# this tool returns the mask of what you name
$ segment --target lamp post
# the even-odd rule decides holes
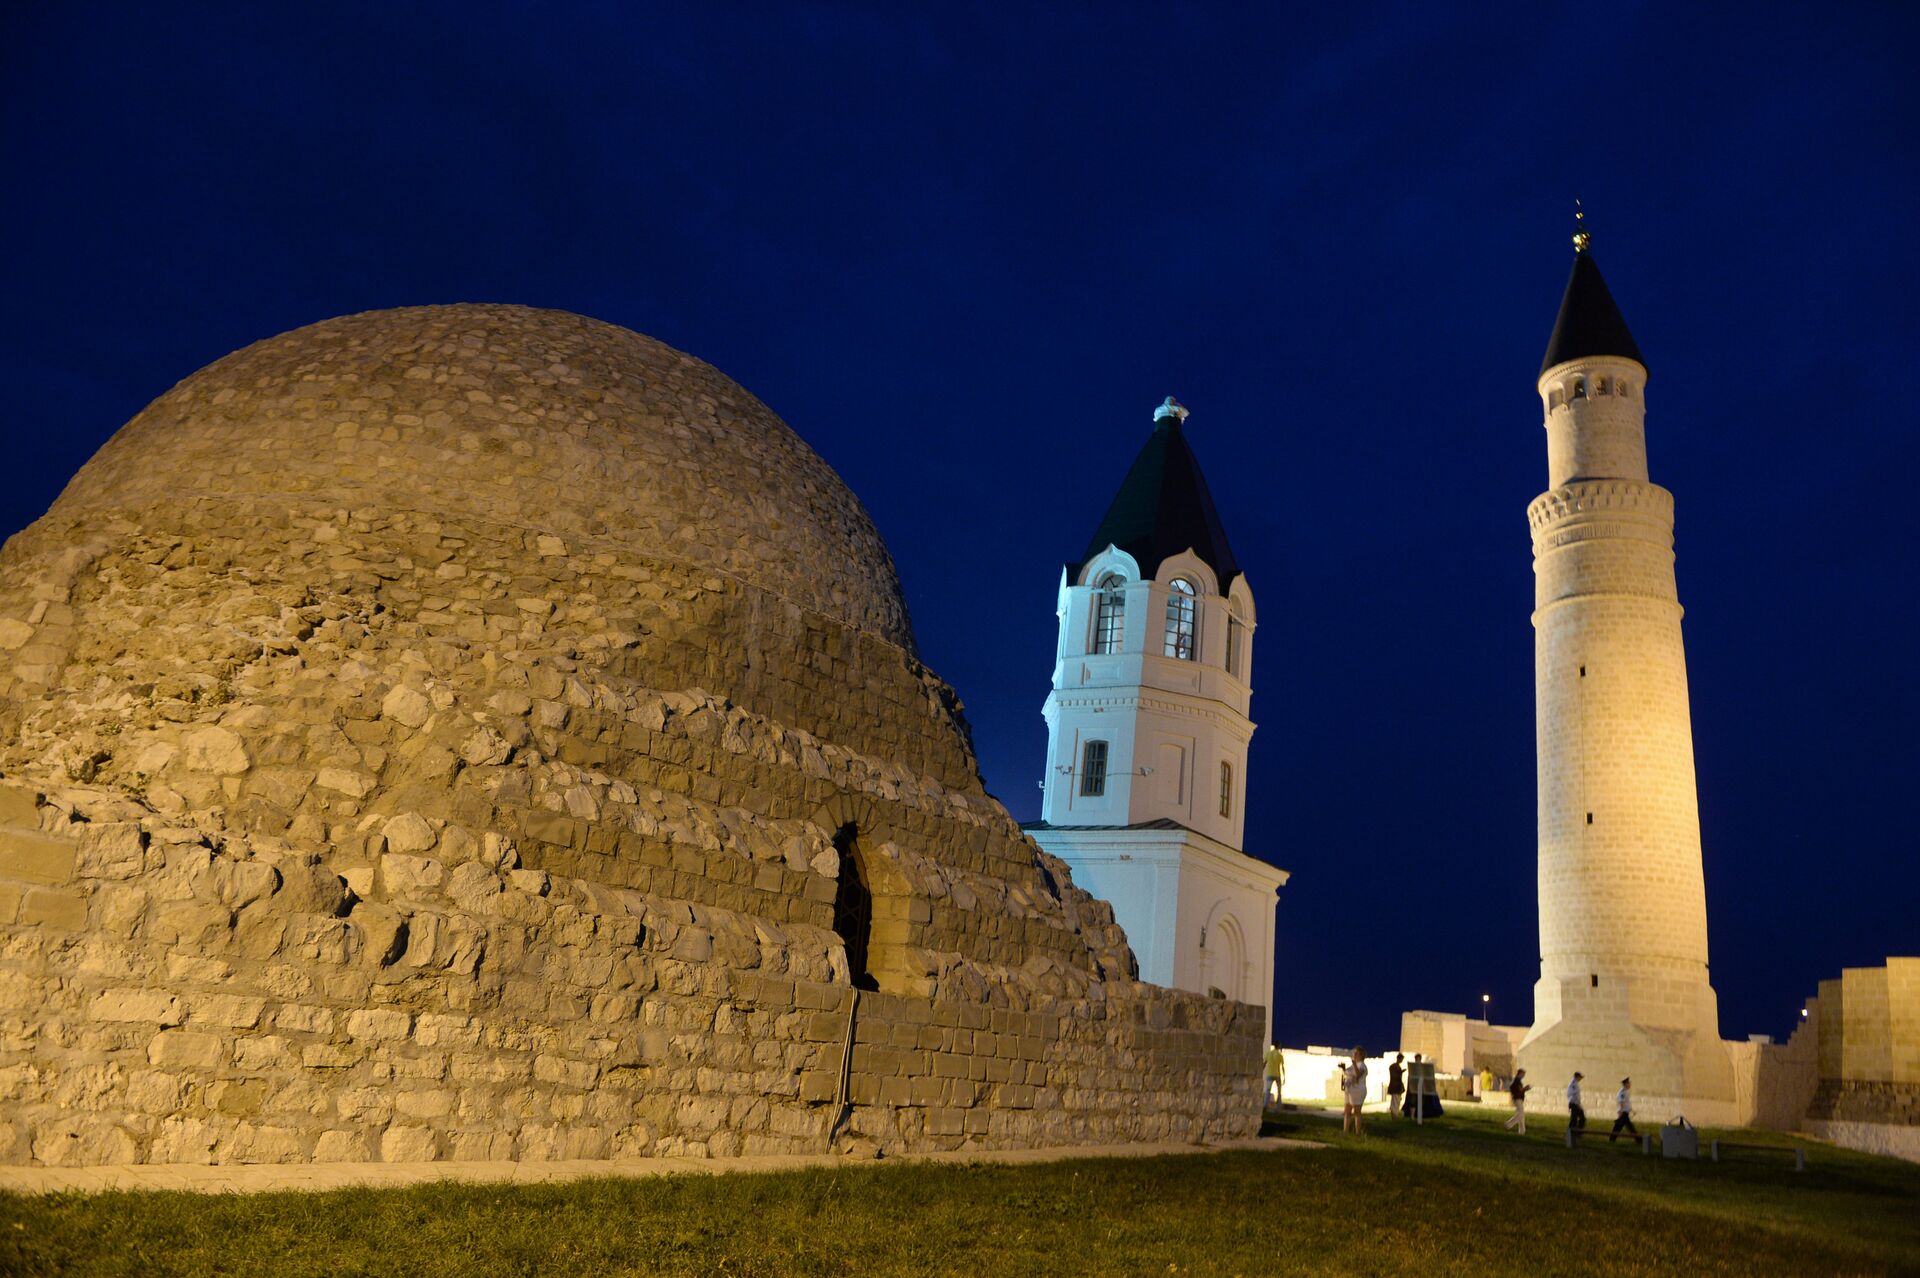
[[[1489,1016],[1490,994],[1483,993],[1482,997],[1483,1011],[1483,1024],[1489,1023]]]

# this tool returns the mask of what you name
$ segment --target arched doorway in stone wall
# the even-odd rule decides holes
[[[876,804],[863,798],[842,795],[821,808],[813,818],[819,830],[832,832],[829,836],[839,862],[833,905],[833,929],[844,945],[850,979],[860,988],[886,993],[923,996],[930,986],[923,956],[915,948],[918,930],[932,915],[924,897],[915,890],[894,833]]]
[[[874,915],[874,900],[860,851],[857,824],[848,823],[841,826],[833,835],[833,844],[839,857],[839,869],[834,901],[833,929],[843,940],[851,983],[857,988],[876,991],[879,986],[870,966]]]

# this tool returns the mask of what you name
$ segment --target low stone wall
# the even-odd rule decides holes
[[[1803,1128],[1811,1134],[1845,1148],[1920,1162],[1920,1127],[1912,1126],[1846,1121],[1808,1120]]]
[[[375,905],[311,859],[268,854],[131,812],[118,795],[0,791],[0,1162],[52,1164],[583,1158],[822,1151],[836,1115],[851,990],[836,976],[837,936],[805,923],[782,924],[520,867],[509,842],[490,837],[458,866],[415,855],[382,859]],[[863,993],[858,1010],[842,1148],[890,1150],[1239,1137],[1258,1130],[1260,1010],[1122,981],[1071,980],[1047,963],[1005,977],[1032,994],[970,1002]]]
[[[1822,1079],[1807,1110],[1807,1118],[1818,1121],[1862,1122],[1920,1127],[1920,1084],[1873,1081]]]
[[[1735,1125],[1790,1131],[1799,1128],[1818,1085],[1817,1030],[1810,1024],[1803,1024],[1785,1044],[1754,1040],[1725,1042],[1733,1067],[1735,1086]]]

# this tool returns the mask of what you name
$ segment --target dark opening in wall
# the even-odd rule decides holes
[[[1586,825],[1592,825],[1594,820],[1593,813],[1589,812],[1586,815]]]
[[[1579,667],[1579,677],[1585,678],[1587,674],[1587,668],[1584,664]]]
[[[841,827],[832,839],[840,860],[834,903],[833,929],[843,940],[852,983],[861,990],[878,990],[878,985],[870,970],[868,957],[873,926],[873,896],[864,876],[860,858],[857,826],[848,824]]]
[[[1590,974],[1591,988],[1598,988],[1598,978],[1597,974]]]

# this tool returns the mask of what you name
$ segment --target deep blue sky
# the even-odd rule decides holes
[[[1913,812],[1920,707],[1911,482],[1920,352],[1915,11],[1909,5],[1301,6],[985,8],[935,18],[907,5],[107,6],[23,4],[0,16],[0,374],[9,388],[0,533],[29,523],[116,426],[192,370],[249,341],[339,313],[404,304],[498,299],[571,309],[649,333],[716,364],[779,411],[863,497],[899,563],[924,657],[965,696],[989,786],[1022,818],[1036,815],[1059,564],[1079,554],[1166,393],[1191,406],[1190,433],[1260,605],[1248,850],[1294,872],[1281,901],[1276,1033],[1287,1041],[1389,1041],[1403,1007],[1470,1008],[1489,990],[1496,1019],[1525,1020],[1537,971],[1528,502],[1546,482],[1534,378],[1569,265],[1572,199],[1591,209],[1596,254],[1651,366],[1648,427],[1654,479],[1676,492],[1715,979],[1726,1036],[1785,1030],[1818,979],[1920,947],[1920,844]]]

